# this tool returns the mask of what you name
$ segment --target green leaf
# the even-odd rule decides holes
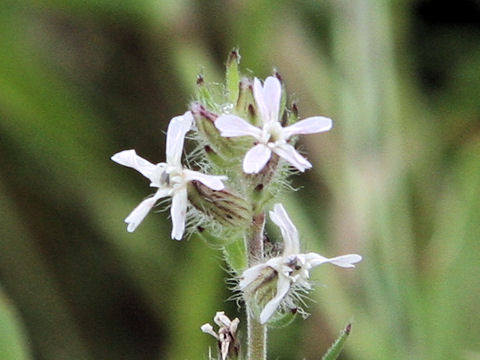
[[[340,354],[342,350],[346,340],[350,333],[351,329],[351,324],[349,323],[341,333],[339,337],[337,339],[332,345],[327,352],[322,358],[322,360],[333,360],[337,359]]]
[[[226,261],[229,265],[237,274],[241,274],[241,273],[247,266],[247,255],[245,244],[243,237],[239,237],[238,239],[224,246],[224,255]]]

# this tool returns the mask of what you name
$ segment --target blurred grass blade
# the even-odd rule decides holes
[[[350,333],[351,329],[351,324],[348,324],[337,339],[322,358],[322,360],[333,360],[337,359],[340,354],[342,350],[346,340]]]
[[[25,332],[18,313],[11,302],[5,295],[2,289],[0,287],[0,359],[8,359],[25,360],[32,359]]]

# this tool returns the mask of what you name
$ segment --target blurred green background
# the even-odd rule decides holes
[[[224,310],[233,317],[240,314],[227,289],[221,255],[196,238],[180,242],[169,240],[170,224],[166,214],[150,214],[134,234],[127,233],[123,219],[149,192],[146,181],[136,173],[114,164],[108,157],[121,150],[133,148],[152,162],[164,161],[165,131],[170,117],[183,113],[192,96],[197,73],[203,72],[207,81],[221,82],[227,53],[236,45],[240,48],[243,72],[265,78],[275,66],[280,71],[303,117],[320,114],[332,116],[336,128],[327,134],[302,138],[302,145],[315,167],[304,175],[293,179],[293,186],[301,189],[283,200],[301,233],[305,249],[332,256],[353,252],[364,255],[364,261],[351,271],[326,266],[315,270],[314,277],[320,284],[309,302],[312,316],[305,321],[298,319],[289,327],[270,331],[270,359],[318,359],[349,320],[354,326],[342,359],[480,359],[480,101],[480,5],[479,1],[296,0],[44,0],[0,1],[0,212],[2,220],[0,246],[0,359],[207,359],[213,339],[199,331],[200,324],[211,322],[215,311]]]

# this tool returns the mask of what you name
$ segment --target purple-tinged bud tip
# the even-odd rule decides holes
[[[238,49],[233,49],[230,53],[228,58],[227,61],[227,66],[231,64],[232,62],[236,62],[238,64],[240,61],[241,57],[238,51]]]
[[[282,84],[283,82],[283,78],[279,72],[275,69],[274,70],[274,75]]]

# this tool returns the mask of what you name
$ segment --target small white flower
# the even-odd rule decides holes
[[[302,172],[312,167],[311,163],[297,152],[293,146],[288,143],[289,138],[295,135],[316,133],[330,130],[332,126],[332,120],[326,117],[318,116],[307,118],[283,128],[279,120],[282,114],[279,113],[282,91],[280,81],[274,77],[268,77],[263,86],[259,80],[255,77],[253,90],[254,98],[262,120],[262,128],[256,127],[240,117],[230,114],[218,116],[214,124],[220,131],[222,136],[227,137],[250,136],[256,139],[256,143],[246,154],[243,161],[243,171],[248,174],[260,172],[266,164],[274,152]]]
[[[185,135],[191,128],[193,120],[193,115],[189,111],[182,115],[175,117],[170,121],[167,132],[166,147],[166,162],[153,164],[137,155],[135,150],[126,150],[113,155],[111,159],[120,164],[135,169],[151,181],[150,186],[158,188],[157,192],[143,201],[129,214],[125,220],[128,232],[133,232],[160,198],[172,196],[171,215],[173,228],[171,235],[172,239],[181,240],[185,229],[185,222],[188,202],[186,185],[189,181],[197,180],[214,190],[221,190],[225,187],[221,180],[226,180],[225,176],[208,175],[183,168],[181,162]]]
[[[274,270],[278,276],[275,295],[265,306],[261,312],[259,321],[263,324],[267,322],[291,292],[292,289],[299,289],[305,291],[311,290],[311,286],[308,281],[309,277],[309,270],[324,263],[329,263],[346,268],[354,267],[354,264],[362,260],[362,256],[355,254],[344,255],[332,258],[328,258],[316,253],[300,254],[298,231],[281,204],[274,204],[274,211],[270,211],[270,219],[280,228],[284,242],[284,250],[282,256],[269,259],[267,262],[256,265],[244,271],[239,284],[240,289],[243,290],[260,277],[266,268],[270,268]]]
[[[221,360],[227,360],[229,352],[238,353],[238,345],[236,335],[237,328],[238,328],[239,321],[238,317],[231,321],[223,312],[217,312],[214,318],[214,322],[219,326],[218,334],[214,331],[212,326],[208,323],[201,326],[202,333],[203,332],[211,335],[217,339],[219,348],[221,355]]]

